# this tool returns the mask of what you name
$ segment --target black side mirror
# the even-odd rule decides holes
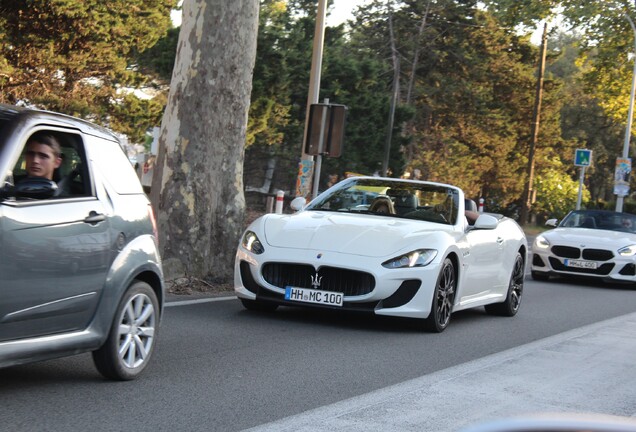
[[[52,197],[56,194],[58,187],[54,181],[41,177],[29,177],[19,181],[12,189],[12,195],[17,198],[30,199],[47,199]]]

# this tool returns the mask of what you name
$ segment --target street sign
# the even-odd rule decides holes
[[[592,155],[592,151],[587,149],[576,149],[575,152],[574,165],[577,166],[585,167],[590,166],[591,162]]]
[[[349,109],[344,105],[334,104],[311,104],[310,109],[306,140],[304,150],[306,154],[313,155],[323,155],[329,157],[341,157],[344,138],[346,111]]]

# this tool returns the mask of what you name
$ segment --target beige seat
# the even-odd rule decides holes
[[[369,211],[377,213],[390,214],[395,214],[395,211],[393,203],[389,197],[385,195],[379,195],[374,199],[369,208]]]

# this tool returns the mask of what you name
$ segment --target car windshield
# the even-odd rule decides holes
[[[588,228],[615,231],[636,233],[636,215],[625,213],[606,211],[583,210],[581,211],[572,211],[559,225],[560,227],[575,228]]]
[[[453,187],[432,183],[399,181],[401,180],[360,178],[345,180],[327,191],[308,206],[307,210],[335,211],[353,213],[362,213],[383,216],[398,217],[447,224],[453,224],[457,221],[459,196],[459,190]]]

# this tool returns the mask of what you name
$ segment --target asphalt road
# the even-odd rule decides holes
[[[92,365],[90,354],[0,370],[0,429],[15,431],[53,430],[78,431],[94,430],[103,431],[139,430],[168,431],[234,431],[253,427],[428,375],[560,333],[636,311],[636,290],[627,287],[553,282],[539,284],[527,279],[521,312],[514,318],[491,317],[479,309],[454,314],[449,328],[442,334],[423,333],[414,322],[383,317],[282,308],[270,315],[245,311],[237,300],[166,307],[159,343],[151,367],[135,382],[115,383],[102,380]]]

